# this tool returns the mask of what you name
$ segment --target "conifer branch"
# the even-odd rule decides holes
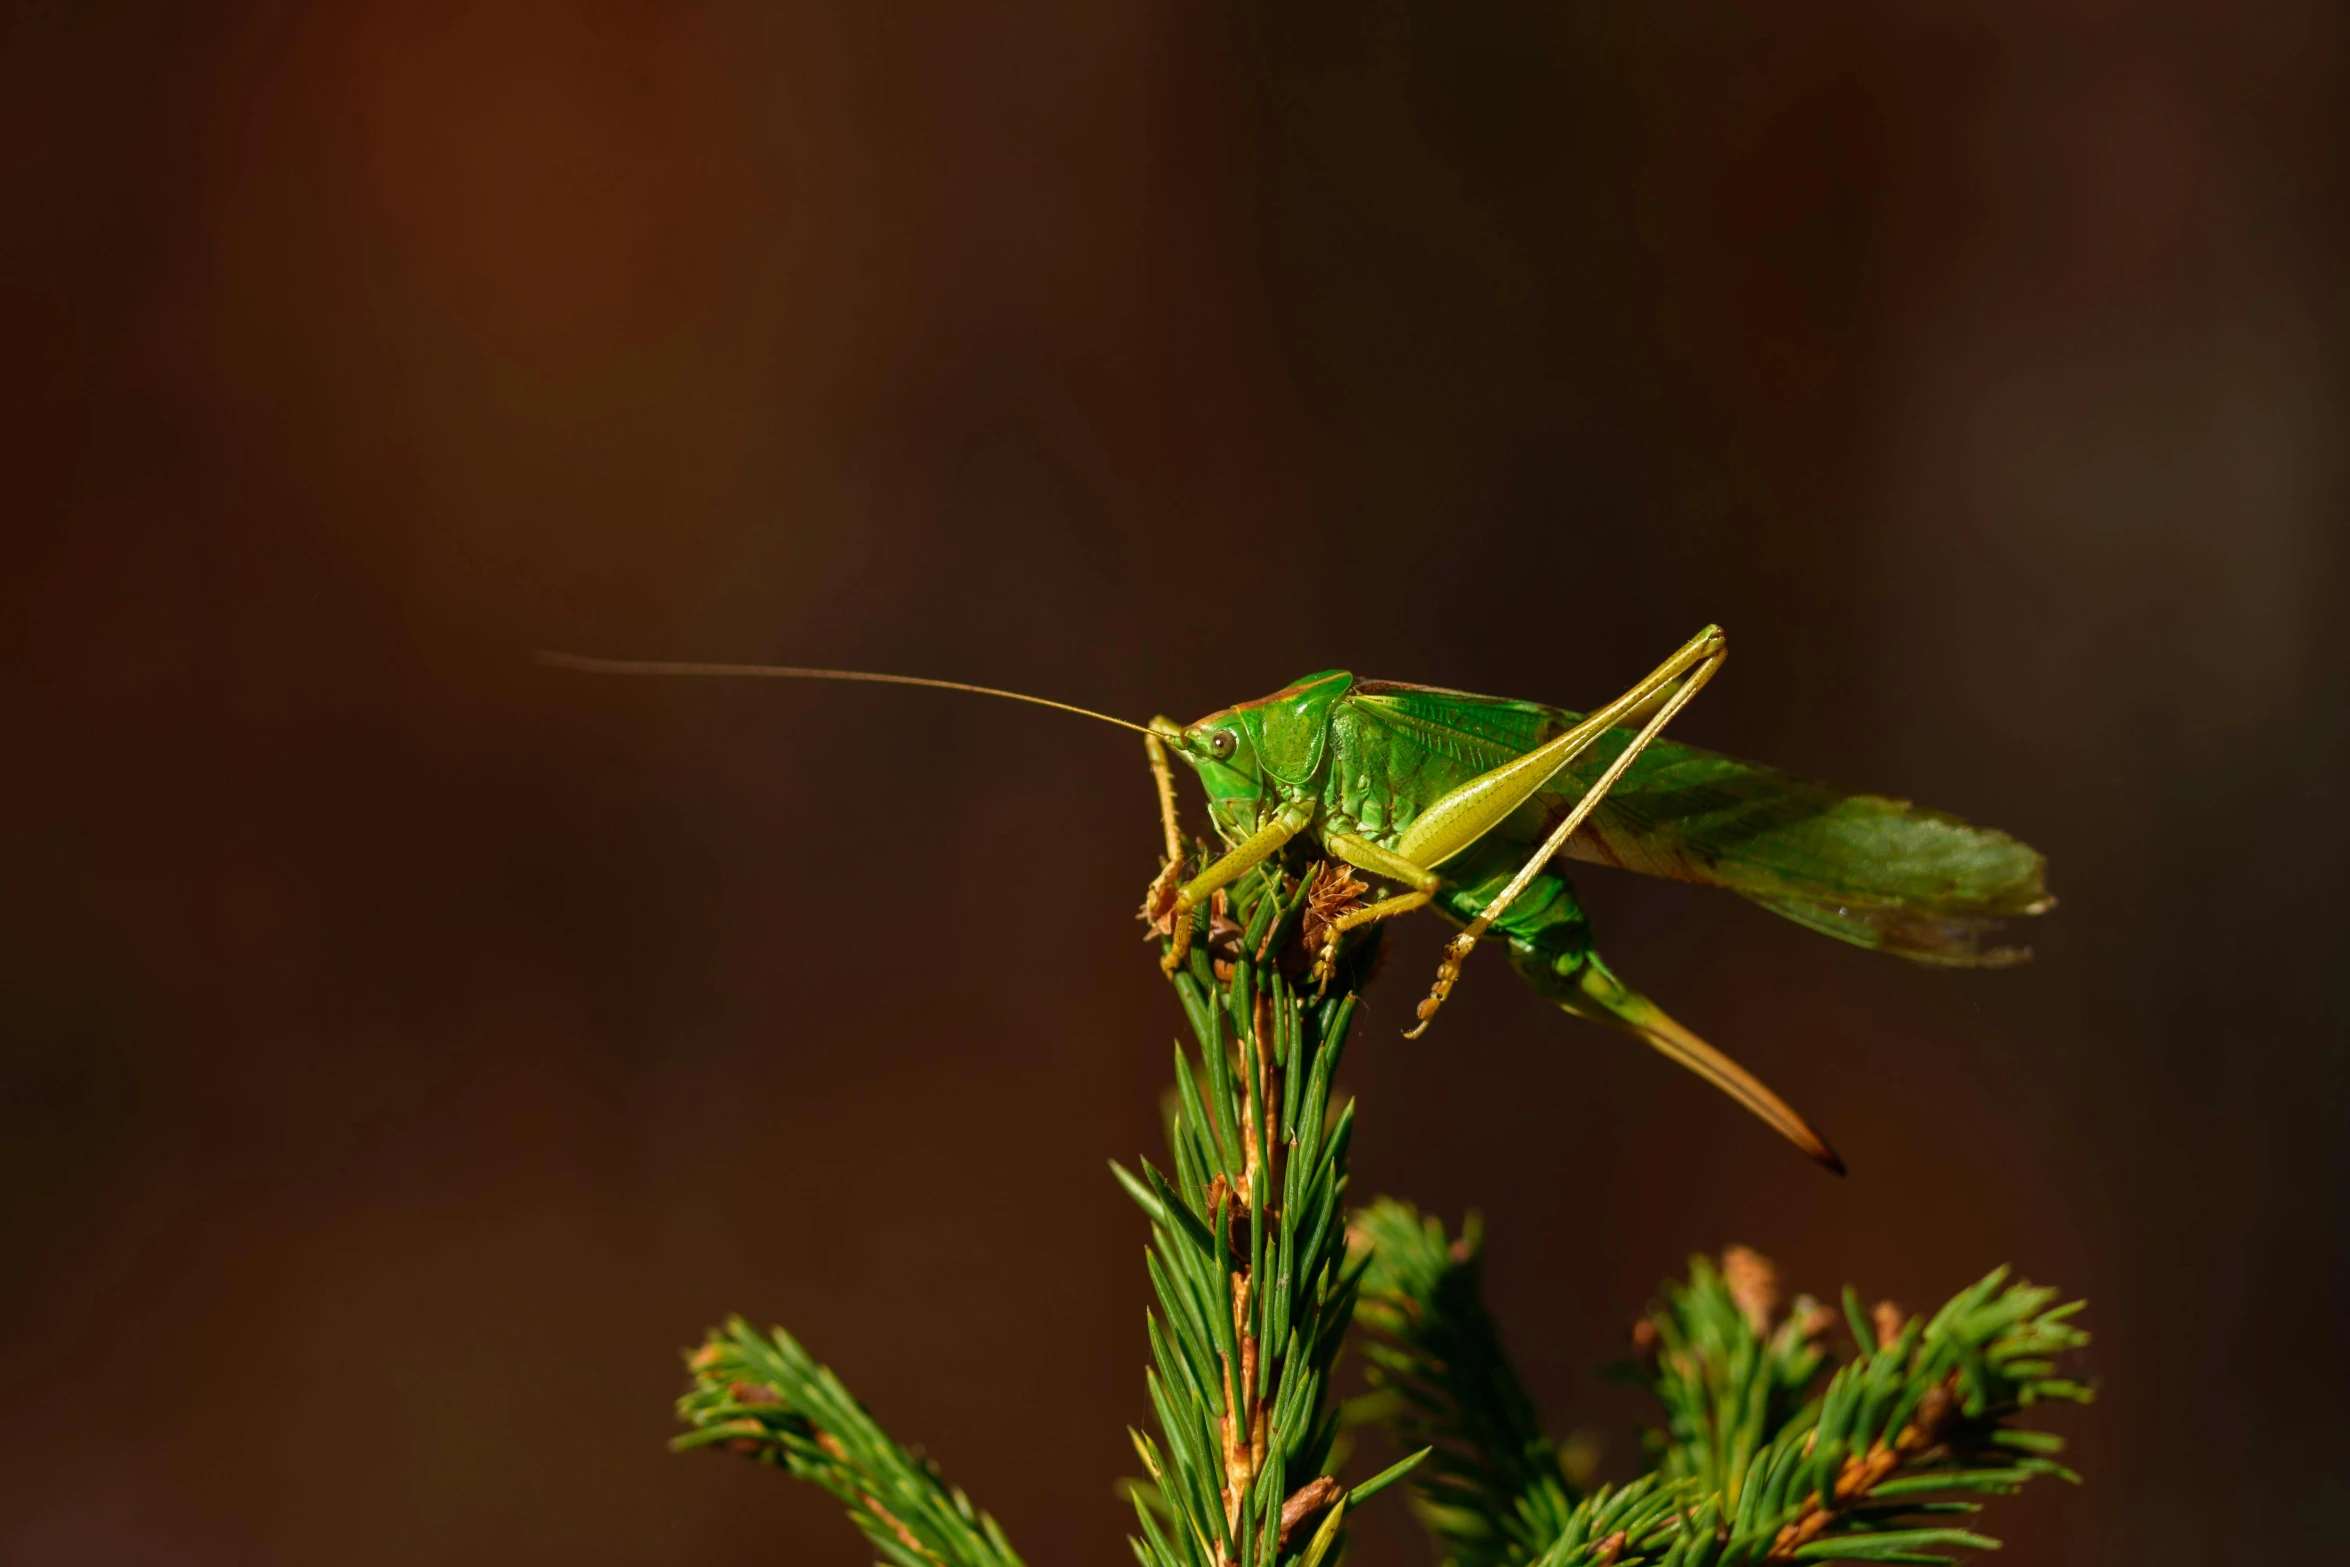
[[[1364,1342],[1371,1384],[1391,1391],[1402,1405],[1390,1422],[1400,1444],[1434,1449],[1413,1483],[1421,1514],[1449,1567],[1500,1567],[1529,1560],[1564,1536],[1578,1500],[1481,1300],[1481,1223],[1471,1214],[1457,1239],[1447,1241],[1441,1222],[1401,1202],[1383,1198],[1356,1216],[1355,1233],[1371,1254],[1356,1321],[1380,1336]]]
[[[2008,1493],[2039,1473],[2075,1478],[2053,1459],[2062,1439],[2012,1423],[2022,1411],[2045,1401],[2087,1401],[2088,1388],[2058,1371],[2057,1358],[2087,1341],[2054,1291],[2008,1280],[1999,1269],[1921,1322],[1884,1306],[1866,1318],[1848,1290],[1843,1314],[1800,1296],[1782,1316],[1775,1273],[1759,1254],[1733,1247],[1719,1268],[1702,1258],[1634,1332],[1642,1378],[1663,1404],[1668,1425],[1652,1438],[1657,1467],[1633,1485],[1567,1505],[1568,1487],[1543,1469],[1554,1460],[1476,1291],[1477,1232],[1447,1244],[1440,1224],[1385,1202],[1358,1218],[1357,1230],[1378,1249],[1359,1315],[1386,1339],[1375,1359],[1380,1379],[1405,1396],[1392,1421],[1398,1441],[1433,1444],[1438,1456],[1415,1482],[1431,1532],[1449,1562],[1581,1567],[1859,1561],[1948,1562],[1947,1550],[1992,1548],[1997,1541],[1951,1522],[1979,1510],[1974,1497]],[[1852,1356],[1826,1376],[1829,1334],[1843,1321],[1856,1337]]]
[[[2055,1290],[2009,1282],[2003,1267],[1955,1297],[1929,1320],[1906,1318],[1886,1304],[1866,1318],[1848,1289],[1842,1316],[1854,1339],[1853,1354],[1811,1395],[1837,1313],[1800,1296],[1780,1319],[1776,1279],[1767,1261],[1734,1247],[1718,1271],[1697,1258],[1688,1286],[1673,1290],[1634,1340],[1649,1356],[1646,1380],[1669,1412],[1660,1472],[1690,1476],[1723,1541],[1719,1562],[1946,1561],[1945,1549],[1991,1549],[1996,1540],[1938,1521],[1979,1511],[1971,1496],[2006,1494],[2040,1473],[2077,1479],[2053,1460],[2062,1439],[2011,1423],[2023,1410],[2044,1401],[2088,1401],[2089,1389],[2058,1371],[2057,1357],[2088,1342]]]
[[[882,1556],[900,1567],[1021,1567],[1020,1560],[992,1518],[975,1509],[961,1490],[947,1484],[934,1463],[894,1442],[832,1374],[779,1327],[767,1338],[737,1316],[687,1358],[692,1384],[677,1406],[690,1431],[672,1441],[674,1451],[716,1446],[783,1469],[834,1494]]]

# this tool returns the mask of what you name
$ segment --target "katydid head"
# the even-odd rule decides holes
[[[1264,806],[1284,790],[1309,789],[1317,779],[1325,760],[1331,710],[1354,682],[1345,671],[1326,671],[1307,677],[1271,695],[1216,712],[1172,734],[1163,734],[1199,776],[1218,830],[1229,837],[1255,830]]]
[[[1212,820],[1220,836],[1235,841],[1255,829],[1268,793],[1252,730],[1237,718],[1238,709],[1226,709],[1181,729],[1166,721],[1158,731],[1173,753],[1191,767],[1200,780]]]

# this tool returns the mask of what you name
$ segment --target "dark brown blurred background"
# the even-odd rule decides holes
[[[828,1500],[745,1464],[665,1455],[679,1348],[729,1308],[787,1323],[1000,1517],[1035,1564],[1123,1560],[1125,1423],[1142,1417],[1142,1230],[1103,1168],[1149,1147],[1176,1013],[1129,916],[1155,861],[1151,794],[1131,735],[927,692],[602,682],[532,669],[531,647],[925,671],[1186,718],[1323,666],[1587,705],[1717,618],[1738,653],[1682,734],[2001,824],[2048,850],[2063,901],[2025,972],[1954,976],[1835,947],[1722,895],[1585,876],[1617,966],[1817,1115],[1856,1172],[1830,1181],[1693,1079],[1543,1007],[1483,960],[1431,1038],[1397,1039],[1437,933],[1408,935],[1352,1057],[1361,1189],[1489,1215],[1495,1301],[1558,1428],[1602,1427],[1625,1465],[1636,1404],[1594,1378],[1652,1287],[1692,1250],[1750,1241],[1804,1285],[1926,1302],[2003,1259],[2090,1297],[2103,1402],[2059,1418],[2092,1482],[1999,1508],[2012,1564],[2319,1560],[2344,1467],[2343,772],[2345,21],[2337,4],[1697,4],[132,6],[10,5],[0,31],[9,540],[0,850],[0,1558],[13,1563],[861,1562]],[[1358,1560],[1424,1561],[1400,1506],[1366,1522]]]

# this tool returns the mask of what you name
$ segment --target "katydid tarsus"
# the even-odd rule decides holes
[[[1164,960],[1170,971],[1185,960],[1199,912],[1216,892],[1303,839],[1392,889],[1332,919],[1316,967],[1325,980],[1347,931],[1427,907],[1458,926],[1408,1037],[1418,1037],[1447,999],[1472,948],[1493,934],[1530,987],[1568,1012],[1632,1035],[1716,1085],[1830,1169],[1843,1169],[1831,1147],[1768,1087],[1617,978],[1600,956],[1562,860],[1579,859],[1732,890],[1812,930],[1928,964],[1999,967],[2028,955],[1991,942],[2001,920],[2048,909],[2042,856],[2009,836],[1886,797],[1849,793],[1657,737],[1723,664],[1727,640],[1710,625],[1616,700],[1586,715],[1528,702],[1324,672],[1183,726],[1161,717],[1144,726],[1044,698],[952,681],[812,668],[541,657],[563,667],[610,673],[762,676],[929,686],[1025,701],[1142,731],[1158,790],[1167,862],[1145,898],[1144,917],[1170,938]],[[1224,853],[1188,878],[1170,757],[1198,775]]]

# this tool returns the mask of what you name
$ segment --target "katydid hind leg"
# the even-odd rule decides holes
[[[1418,1023],[1405,1037],[1418,1038],[1444,1003],[1458,980],[1465,959],[1496,920],[1501,919],[1559,853],[1641,753],[1717,672],[1727,657],[1726,639],[1718,626],[1709,626],[1616,700],[1583,721],[1569,734],[1597,733],[1645,714],[1641,728],[1511,879],[1447,946],[1430,993],[1417,1007]],[[1588,739],[1561,755],[1561,767],[1588,743]],[[1569,736],[1542,748],[1562,747]]]
[[[1415,864],[1437,869],[1473,846],[1535,796],[1603,734],[1643,716],[1653,725],[1660,707],[1678,709],[1726,658],[1726,641],[1719,626],[1708,626],[1615,700],[1583,717],[1572,728],[1442,795],[1422,809],[1396,840],[1396,851]]]

